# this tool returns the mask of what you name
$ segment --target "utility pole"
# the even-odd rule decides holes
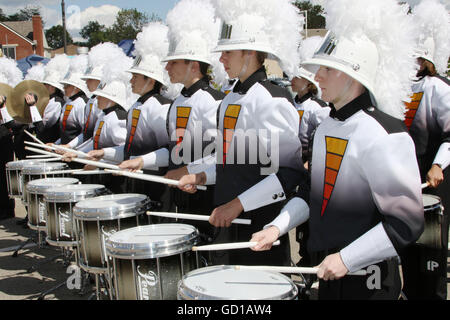
[[[61,3],[62,10],[62,14],[63,32],[63,37],[64,49],[64,53],[67,54],[67,46],[66,29],[65,12],[65,5],[64,0],[62,0]]]

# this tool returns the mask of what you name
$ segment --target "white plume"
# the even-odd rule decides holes
[[[105,42],[107,43],[102,43],[92,47],[88,54],[88,58],[89,66],[94,67],[102,66],[111,61],[121,57],[124,53],[122,49],[116,44],[109,42]]]
[[[241,21],[250,20],[261,25],[261,30],[268,36],[269,42],[277,57],[280,61],[281,68],[291,78],[299,64],[298,48],[301,42],[301,37],[300,33],[304,25],[304,17],[299,14],[299,9],[293,5],[292,0],[214,0],[217,15],[228,24],[233,24],[234,21]]]
[[[167,54],[169,46],[168,35],[168,27],[160,22],[152,22],[143,27],[142,31],[138,34],[135,43],[135,50],[134,54],[143,56],[151,54],[155,55],[161,59],[165,57]]]
[[[394,0],[329,0],[320,2],[324,7],[327,29],[332,30],[337,37],[344,36],[348,38],[364,34],[376,45],[378,51],[379,59],[374,87],[374,94],[377,99],[379,109],[399,119],[404,119],[405,106],[403,101],[408,101],[412,93],[411,88],[411,81],[415,76],[417,69],[416,61],[413,57],[415,45],[415,34],[411,16],[407,14],[409,6],[400,4]]]
[[[45,75],[45,65],[41,63],[38,64],[28,69],[27,75],[25,76],[25,80],[33,80],[41,82],[44,79]]]
[[[8,84],[9,86],[14,87],[23,80],[23,75],[21,71],[17,66],[17,64],[15,60],[5,57],[0,57],[0,83]]]
[[[62,55],[57,55],[53,58],[46,64],[45,69],[46,74],[49,74],[58,73],[62,79],[65,76],[69,69],[70,63],[70,58],[65,54],[60,54]]]
[[[450,15],[445,6],[437,0],[423,0],[411,10],[418,29],[419,37],[418,42],[422,41],[429,37],[433,38],[435,44],[434,59],[435,65],[437,72],[444,75],[448,69],[448,62],[450,54]]]

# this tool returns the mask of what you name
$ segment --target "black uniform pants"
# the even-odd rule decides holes
[[[0,144],[1,148],[0,159],[0,218],[10,218],[14,217],[14,211],[15,205],[14,200],[9,198],[8,193],[7,185],[6,168],[6,164],[14,159],[14,154],[12,137],[4,126],[1,126],[0,131]]]

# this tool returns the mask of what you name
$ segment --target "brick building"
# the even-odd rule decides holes
[[[33,54],[45,57],[50,58],[51,54],[44,32],[41,17],[38,15],[33,16],[31,21],[8,21],[0,22],[0,43],[2,47],[3,55],[14,59],[19,60]]]

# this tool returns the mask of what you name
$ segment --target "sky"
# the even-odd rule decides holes
[[[79,35],[79,31],[90,21],[96,20],[107,27],[111,26],[115,20],[115,16],[120,9],[130,9],[135,8],[139,11],[147,13],[149,16],[154,13],[164,20],[167,14],[179,0],[65,0],[66,16],[66,24],[69,32],[75,41],[84,41]],[[61,0],[0,0],[0,7],[5,14],[12,14],[27,6],[35,6],[37,5],[41,7],[41,13],[45,22],[44,28],[47,29],[58,24],[62,24],[61,4]],[[413,6],[421,0],[405,0]],[[440,0],[442,3],[447,4],[447,8],[450,8],[449,0]]]

